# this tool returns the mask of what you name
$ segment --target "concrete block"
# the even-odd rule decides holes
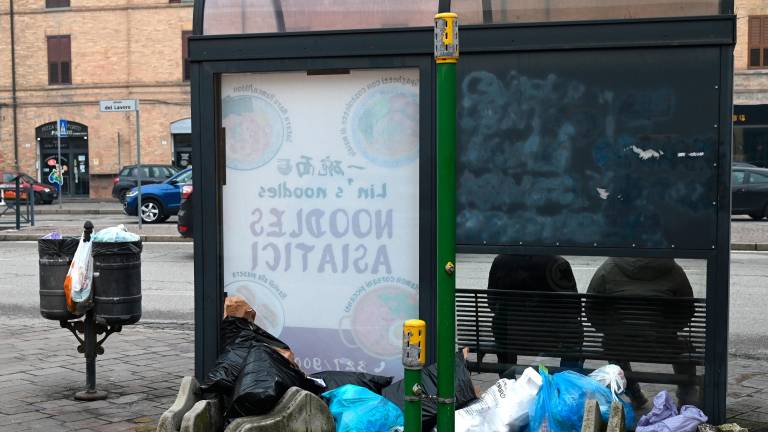
[[[335,432],[335,423],[326,404],[317,396],[296,387],[291,387],[280,400],[276,406],[269,414],[258,416],[244,417],[236,419],[226,428],[225,432],[303,432],[307,431],[320,432]]]
[[[217,431],[221,430],[223,418],[223,414],[222,409],[218,400],[200,400],[184,415],[181,423],[180,432],[198,432]]]
[[[718,432],[748,432],[748,429],[742,427],[735,423],[730,423],[728,424],[724,424],[717,427]]]
[[[584,413],[581,432],[603,432],[605,429],[605,424],[602,418],[599,405],[596,400],[587,400],[584,406]]]
[[[624,406],[620,402],[612,401],[611,408],[609,420],[607,428],[607,432],[626,432],[625,425],[625,417]]]
[[[179,432],[181,427],[183,417],[201,398],[201,393],[199,384],[194,377],[188,376],[182,378],[181,384],[175,401],[171,407],[161,416],[157,428],[157,432]]]

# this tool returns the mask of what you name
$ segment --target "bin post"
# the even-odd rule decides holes
[[[456,218],[456,117],[457,113],[456,98],[456,65],[459,55],[458,15],[454,13],[446,12],[435,15],[434,42],[434,53],[437,71],[436,88],[436,105],[437,115],[436,122],[437,138],[436,159],[437,177],[436,181],[437,211],[437,324],[437,370],[438,374],[437,417],[437,429],[441,432],[453,432],[455,427],[455,384],[454,380],[455,356],[455,244]]]
[[[403,344],[402,361],[404,368],[404,420],[405,432],[421,432],[421,417],[422,411],[421,398],[424,394],[421,384],[421,376],[426,354],[425,344],[426,338],[426,323],[421,320],[409,320],[404,323],[403,330]]]
[[[84,323],[84,353],[86,360],[86,390],[75,393],[75,399],[83,401],[92,401],[107,399],[107,392],[96,390],[96,360],[97,352],[96,329],[94,313],[93,307],[87,311]],[[90,221],[86,221],[84,225],[84,236],[83,240],[86,242],[91,241],[91,235],[93,231],[93,225]]]
[[[15,179],[15,227],[17,231],[21,229],[20,196],[20,180],[18,175]]]

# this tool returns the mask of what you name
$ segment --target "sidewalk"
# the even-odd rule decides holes
[[[110,392],[107,400],[95,402],[74,401],[73,394],[85,387],[85,358],[76,351],[77,343],[74,336],[56,322],[43,319],[16,319],[0,318],[0,340],[4,343],[0,354],[0,432],[51,431],[154,431],[159,417],[173,403],[182,376],[194,374],[194,333],[192,324],[140,324],[124,327],[121,333],[112,334],[104,344],[105,354],[97,357],[96,388]]]
[[[78,402],[71,397],[85,386],[85,359],[77,351],[74,337],[56,322],[42,319],[18,319],[0,318],[0,340],[4,343],[0,355],[0,432],[55,431],[107,432],[112,431],[153,431],[161,414],[172,404],[182,376],[194,374],[194,332],[191,324],[141,324],[124,327],[122,333],[114,334],[104,344],[106,353],[97,359],[97,389],[109,391],[109,399],[97,402]],[[768,361],[731,356],[729,363],[728,418],[753,432],[768,432]],[[476,383],[484,389],[496,382],[497,377],[489,373],[472,376]]]
[[[141,236],[144,242],[188,242],[192,240],[181,237],[177,230],[175,215],[166,223],[154,224],[143,224],[142,230],[138,229],[137,217],[125,215],[119,202],[115,201],[107,202],[81,200],[72,202],[65,202],[60,210],[58,203],[35,207],[35,226],[24,225],[17,231],[12,223],[15,219],[15,215],[7,214],[0,218],[0,241],[35,241],[41,237],[53,231],[58,231],[62,234],[78,236],[82,233],[82,227],[85,220],[92,220],[97,230],[110,226],[125,225],[128,230]]]

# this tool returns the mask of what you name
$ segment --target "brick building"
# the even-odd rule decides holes
[[[737,43],[734,54],[734,160],[750,162],[760,166],[768,167],[768,2],[764,0],[735,0],[735,11],[737,15]]]
[[[64,194],[102,198],[110,196],[113,178],[122,166],[136,162],[135,113],[101,113],[98,101],[109,99],[139,99],[141,112],[141,151],[143,163],[186,164],[190,159],[190,90],[185,68],[183,42],[192,30],[192,1],[173,0],[0,0],[0,168],[13,168],[18,161],[19,169],[45,182],[57,154],[56,121],[60,118],[69,120],[68,137],[61,140],[62,163],[67,167]],[[14,95],[16,100],[15,113],[13,107]]]

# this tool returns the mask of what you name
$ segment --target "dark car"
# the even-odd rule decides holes
[[[181,198],[181,190],[182,186],[191,180],[192,172],[192,168],[189,168],[160,183],[143,185],[141,188],[142,195],[141,214],[142,221],[146,223],[159,223],[165,221],[171,216],[176,214],[179,210]],[[132,189],[126,194],[124,204],[124,210],[126,214],[133,216],[137,215],[138,205],[138,187]]]
[[[737,215],[741,215],[745,214],[756,220],[762,219],[768,215],[768,169],[762,168],[741,167],[732,167],[732,178],[731,182],[732,198],[732,214]]]
[[[193,226],[192,203],[193,187],[191,182],[182,186],[181,193],[181,204],[178,213],[178,217],[177,228],[182,237],[189,238],[193,237]]]
[[[0,173],[0,186],[4,189],[14,189],[13,193],[15,196],[15,178],[20,175],[20,186],[23,188],[28,188],[30,184],[33,187],[35,204],[50,204],[59,197],[56,188],[41,183],[25,173],[19,173],[12,171],[4,171]],[[22,199],[26,199],[26,194],[22,194]]]
[[[112,192],[112,196],[124,203],[126,193],[138,185],[137,179],[138,169],[137,165],[130,165],[122,168],[118,176],[114,178],[114,183]],[[142,185],[161,183],[178,173],[177,169],[171,166],[165,165],[146,165],[142,164]]]

